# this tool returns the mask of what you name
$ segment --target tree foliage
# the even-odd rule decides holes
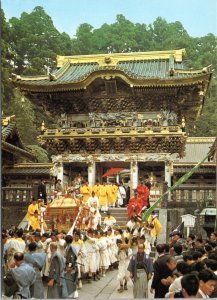
[[[51,17],[47,15],[42,7],[38,6],[29,14],[24,11],[21,15],[20,19],[14,17],[9,20],[9,24],[11,33],[11,46],[14,53],[15,54],[11,62],[16,72],[20,74],[36,75],[48,72],[47,71],[47,67],[53,68],[55,64],[56,55],[70,55],[72,50],[72,45],[70,37],[65,33],[61,33],[55,28]]]
[[[2,57],[2,95],[3,103],[2,105],[4,114],[15,114],[24,141],[28,144],[36,144],[36,137],[40,123],[48,117],[41,111],[26,100],[23,104],[18,94],[14,95],[14,91],[10,82],[8,79],[11,72],[27,75],[45,74],[50,69],[55,68],[55,60],[57,55],[69,55],[117,52],[133,52],[163,50],[186,48],[187,54],[185,61],[187,67],[197,68],[201,68],[212,64],[214,71],[214,79],[210,91],[210,95],[206,101],[203,112],[201,116],[194,126],[189,126],[189,131],[190,135],[203,136],[211,136],[216,135],[217,129],[217,85],[216,81],[217,59],[217,37],[210,33],[205,36],[195,38],[190,36],[183,26],[179,21],[168,23],[165,19],[158,17],[152,24],[138,23],[134,23],[128,20],[121,14],[116,16],[116,21],[112,24],[104,24],[99,28],[94,28],[91,24],[85,23],[81,24],[77,29],[75,37],[71,39],[67,33],[61,33],[56,29],[50,16],[48,16],[42,7],[36,6],[31,13],[23,12],[19,18],[12,17],[7,23],[2,10],[1,13],[1,19],[2,37],[1,41]],[[28,125],[28,133],[24,130]],[[48,120],[50,124],[53,120]]]
[[[6,21],[3,10],[1,8],[0,13],[0,19],[1,33],[2,35],[0,43],[1,43],[1,89],[2,109],[3,113],[9,105],[10,101],[13,97],[13,88],[11,83],[9,80],[10,74],[12,69],[11,68],[9,61],[11,57],[10,49],[9,44],[10,46],[10,31],[8,23]]]
[[[36,156],[38,160],[39,163],[44,163],[48,162],[48,154],[46,150],[41,147],[37,145],[28,145],[28,146]]]

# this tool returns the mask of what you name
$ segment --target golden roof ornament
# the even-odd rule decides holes
[[[13,119],[14,121],[15,115],[11,115],[13,116],[6,117],[2,119],[2,124],[3,126],[7,126]]]
[[[25,103],[25,98],[23,94],[21,97],[21,103]]]
[[[107,64],[111,63],[111,57],[107,56],[104,58],[105,63]]]
[[[41,126],[41,131],[44,132],[46,128],[45,126],[45,122],[43,120]]]
[[[49,80],[52,81],[56,81],[57,79],[56,75],[53,74],[49,72],[48,76],[49,74]]]
[[[181,127],[184,129],[186,124],[185,123],[185,118],[183,116],[182,119]]]

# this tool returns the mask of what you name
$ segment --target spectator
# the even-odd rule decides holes
[[[205,269],[207,270],[200,271],[198,276],[200,281],[199,286],[199,297],[197,298],[208,298],[211,296],[214,291],[217,280],[217,276],[211,270]]]

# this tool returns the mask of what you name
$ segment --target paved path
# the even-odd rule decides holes
[[[81,300],[103,299],[133,299],[133,286],[132,281],[128,281],[128,290],[123,292],[124,293],[120,293],[116,290],[119,288],[119,283],[117,279],[117,270],[112,270],[114,271],[109,271],[107,272],[105,277],[100,277],[102,278],[98,281],[93,281],[90,283],[86,283],[84,280],[83,286],[81,290],[78,290],[79,298]],[[47,291],[47,287],[45,287],[45,297],[44,297],[46,300]],[[148,299],[153,299],[153,295],[151,294],[150,293]],[[1,298],[4,299],[11,299],[5,296]],[[150,286],[149,289],[150,291]]]
[[[96,299],[133,299],[133,286],[132,281],[128,281],[128,290],[121,293],[120,294],[117,290],[119,287],[119,283],[117,279],[117,270],[112,270],[114,271],[109,271],[107,272],[105,277],[100,277],[102,278],[98,281],[93,281],[90,283],[84,283],[82,289],[78,291],[79,295],[79,299],[89,299],[87,300]],[[153,299],[153,295],[149,294],[149,299]]]

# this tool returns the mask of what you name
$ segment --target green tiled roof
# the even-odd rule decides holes
[[[19,135],[16,129],[16,122],[11,122],[6,126],[2,125],[2,140],[5,141],[9,136],[15,132],[16,132],[18,136],[19,136]]]
[[[206,87],[211,78],[211,73],[210,66],[200,70],[187,69],[183,60],[183,56],[185,53],[185,49],[179,50],[158,51],[131,53],[122,53],[100,54],[87,55],[67,56],[57,56],[57,69],[52,72],[52,74],[40,76],[32,76],[26,77],[13,74],[11,79],[15,85],[19,87],[23,90],[28,90],[33,92],[64,91],[84,89],[98,78],[120,78],[132,87],[149,87],[180,86],[200,83],[206,81]]]
[[[2,142],[2,149],[6,150],[7,151],[13,151],[15,154],[16,152],[19,153],[21,155],[27,156],[30,158],[35,160],[36,158],[35,156],[28,147],[25,146],[19,134],[18,130],[16,126],[16,122],[15,121],[11,121],[6,125],[2,124],[2,132],[1,136]],[[15,134],[17,137],[18,142],[17,145],[12,144],[8,139],[10,136],[14,136]],[[4,119],[3,117],[2,120]]]
[[[132,79],[142,80],[149,79],[172,80],[177,79],[192,78],[201,74],[202,74],[202,70],[192,72],[191,70],[187,70],[182,62],[174,62],[173,65],[175,72],[173,76],[170,76],[169,73],[171,66],[169,59],[155,59],[157,60],[124,61],[118,62],[116,66],[101,66],[97,63],[87,63],[65,64],[59,69],[56,70],[51,74],[56,76],[56,80],[51,81],[48,76],[44,76],[40,79],[39,77],[35,79],[32,76],[31,80],[27,79],[26,80],[24,76],[17,84],[33,85],[42,86],[57,86],[63,84],[76,83],[80,82],[84,80],[94,72],[107,71],[115,71],[125,75]]]
[[[34,165],[33,165],[29,167],[22,166],[24,167],[17,167],[15,166],[11,167],[7,167],[2,170],[3,174],[6,175],[14,175],[12,174],[21,175],[34,175],[43,176],[48,175],[48,177],[51,173],[51,167],[46,166],[44,167],[37,167]]]
[[[116,65],[128,75],[133,78],[143,79],[148,78],[170,79],[171,77],[168,72],[171,68],[171,64],[170,64],[169,60],[157,59],[155,60],[131,61],[121,62]],[[181,74],[176,72],[172,78],[182,78],[189,77],[190,73],[181,73]],[[177,70],[183,70],[184,68],[184,64],[182,63],[174,63],[173,68]]]

